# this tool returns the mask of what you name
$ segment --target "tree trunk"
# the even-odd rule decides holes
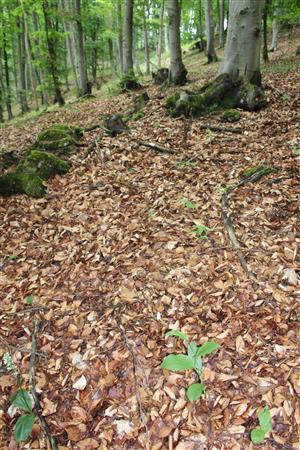
[[[279,29],[279,25],[280,21],[279,22],[280,13],[280,9],[279,5],[278,0],[277,0],[275,4],[274,11],[274,15],[272,25],[272,42],[270,51],[273,52],[277,50],[278,40]]]
[[[83,96],[90,93],[90,89],[88,85],[86,65],[85,59],[83,31],[81,15],[81,0],[75,0],[75,15],[76,19],[75,21],[77,34],[78,52],[79,71],[80,79],[80,89],[79,96]]]
[[[192,94],[186,92],[176,93],[168,98],[166,106],[169,114],[174,117],[182,115],[189,116],[200,116],[221,108],[233,108],[237,107],[252,111],[258,110],[266,104],[264,95],[261,87],[260,58],[261,24],[263,11],[265,4],[264,0],[230,0],[229,24],[224,57],[220,66],[218,77]]]
[[[207,63],[209,64],[213,62],[217,61],[217,58],[215,50],[214,37],[213,10],[212,7],[212,0],[205,0],[205,14],[206,26],[207,48]]]
[[[229,23],[224,57],[220,66],[219,74],[228,74],[234,79],[242,77],[247,81],[256,85],[261,85],[260,60],[261,24],[263,11],[265,4],[265,0],[239,0],[238,2],[234,0],[230,0],[229,13]]]
[[[177,85],[181,85],[185,84],[186,80],[187,71],[183,63],[182,58],[181,46],[180,35],[180,27],[181,13],[179,5],[178,0],[167,0],[168,26],[169,44],[171,56],[170,67],[170,79],[171,83]]]
[[[6,88],[6,107],[9,121],[13,118],[12,108],[11,95],[10,79],[9,70],[8,60],[7,45],[6,36],[4,32],[3,33],[3,53],[4,69]]]
[[[134,72],[133,55],[133,0],[124,0],[124,10],[123,33],[123,79],[121,84],[124,89],[134,89],[140,86],[139,85],[136,80]]]
[[[63,12],[64,16],[63,23],[64,29],[66,36],[66,41],[68,52],[69,58],[76,87],[78,95],[80,90],[78,79],[77,75],[75,58],[74,49],[71,37],[71,33],[72,31],[67,18],[64,17],[67,12],[65,1],[66,0],[61,0],[61,5]]]
[[[267,27],[268,9],[268,0],[266,0],[266,1],[263,13],[263,60],[264,62],[268,62],[269,61],[268,52],[267,33]]]
[[[44,17],[46,39],[48,51],[49,67],[50,74],[53,81],[53,85],[55,93],[55,102],[57,101],[61,107],[65,104],[65,102],[61,92],[60,87],[59,79],[57,71],[57,64],[55,47],[55,43],[49,32],[51,28],[51,24],[49,16],[49,9],[48,0],[43,0],[42,5]]]
[[[124,71],[123,68],[123,41],[122,22],[122,11],[121,0],[117,0],[117,18],[118,38],[118,53],[119,55],[120,69],[122,75]]]
[[[159,70],[161,67],[161,63],[163,44],[164,22],[164,14],[165,0],[161,0],[160,17],[159,22],[160,20],[158,44],[157,51],[157,64]]]
[[[25,47],[27,55],[29,69],[29,73],[31,85],[33,93],[34,102],[35,106],[35,110],[38,111],[39,109],[39,105],[37,91],[36,80],[34,71],[33,66],[30,41],[28,27],[28,20],[26,10],[25,11],[23,0],[19,0],[23,11],[24,25],[24,33]]]
[[[146,70],[146,75],[150,75],[150,53],[149,49],[148,30],[148,26],[147,22],[149,10],[148,5],[144,4],[143,24],[144,32],[144,42],[145,50]]]
[[[18,55],[19,73],[19,77],[18,96],[22,114],[23,114],[29,111],[29,107],[27,102],[26,89],[26,57],[25,52],[24,31],[23,33],[24,27],[22,22],[17,16],[16,22],[18,30],[17,35],[17,49]]]
[[[224,46],[224,28],[225,10],[225,0],[220,0],[220,8],[219,27],[219,44],[220,48],[223,48]]]
[[[41,53],[40,50],[41,44],[40,40],[38,36],[38,32],[40,31],[39,24],[39,19],[38,15],[36,11],[33,11],[32,16],[33,29],[36,35],[34,39],[34,43],[35,51],[34,60],[40,61],[41,57]],[[41,102],[43,106],[47,107],[48,105],[48,95],[44,80],[45,80],[45,77],[44,68],[35,67],[36,78],[41,89]]]

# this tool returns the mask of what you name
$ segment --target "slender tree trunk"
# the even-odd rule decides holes
[[[27,55],[29,71],[30,80],[32,89],[35,107],[36,112],[37,111],[39,110],[39,106],[37,90],[37,85],[33,66],[31,49],[31,45],[29,36],[28,25],[28,19],[23,0],[19,0],[23,11],[24,23],[24,29],[25,47]]]
[[[19,73],[19,77],[18,96],[22,114],[23,114],[29,111],[29,107],[27,102],[26,89],[26,59],[25,50],[24,35],[24,31],[23,33],[24,27],[22,22],[17,16],[16,23],[18,28],[17,37],[17,49],[18,55]]]
[[[118,52],[119,58],[121,75],[124,71],[123,66],[123,41],[122,22],[122,11],[121,0],[117,0],[117,20],[118,36],[117,40],[118,46]]]
[[[205,0],[205,12],[206,26],[207,48],[207,60],[208,64],[217,61],[217,58],[215,50],[214,37],[213,13],[212,4],[212,0]]]
[[[83,30],[81,16],[81,0],[75,0],[75,9],[76,21],[75,19],[76,26],[78,45],[78,59],[79,63],[80,85],[80,96],[86,95],[90,93],[90,90],[88,86],[87,73],[85,60],[84,45]]]
[[[109,55],[110,67],[112,79],[116,78],[115,77],[115,64],[114,57],[113,46],[113,42],[112,38],[108,38],[108,42],[107,40],[108,46]]]
[[[0,47],[0,121],[1,123],[4,122],[4,110],[3,106],[4,102],[4,90],[3,75],[2,58],[2,50]]]
[[[182,56],[180,36],[180,27],[181,13],[179,5],[178,0],[167,0],[168,26],[169,43],[171,56],[170,67],[170,82],[176,85],[181,85],[185,84],[186,80],[187,71],[184,65],[182,60]]]
[[[268,0],[266,0],[266,1],[263,13],[263,60],[264,62],[268,62],[269,61],[268,52],[267,32],[267,27],[268,9]]]
[[[124,13],[123,32],[124,36],[123,37],[123,70],[125,75],[134,77],[133,58],[133,4],[133,0],[124,0]]]
[[[141,70],[137,54],[138,48],[137,35],[138,34],[134,32],[133,35],[133,60],[134,66],[138,75],[140,76],[144,75],[143,74]]]
[[[55,99],[62,107],[65,103],[65,102],[61,92],[58,74],[57,71],[57,64],[55,47],[55,43],[51,37],[49,32],[51,28],[51,24],[49,16],[49,9],[48,0],[43,0],[42,5],[44,17],[45,25],[45,29],[46,39],[49,57],[49,70],[53,81],[53,85],[55,93]]]
[[[91,32],[92,45],[91,60],[92,77],[93,83],[99,90],[100,86],[97,79],[98,58],[97,37],[97,33],[98,17],[96,20],[96,26],[93,26]]]
[[[164,23],[164,14],[165,0],[161,0],[160,17],[159,35],[158,39],[157,56],[157,64],[159,70],[161,68],[161,64],[163,45]]]
[[[68,19],[64,17],[67,12],[67,10],[65,0],[61,0],[61,5],[64,15],[63,23],[65,34],[66,32],[66,42],[68,51],[69,59],[71,66],[74,79],[77,91],[78,95],[80,90],[78,79],[76,68],[74,49],[71,37],[72,32]]]
[[[230,0],[229,13],[229,22],[224,56],[219,71],[220,74],[228,74],[231,78],[236,79],[242,77],[247,81],[256,85],[261,85],[260,61],[261,26],[263,11],[265,4],[265,0],[239,0],[238,2],[234,0]]]
[[[148,31],[148,27],[147,20],[149,16],[147,13],[149,12],[148,4],[144,4],[144,15],[143,19],[144,39],[145,54],[146,66],[146,74],[149,75],[150,75],[150,53],[149,46]]]
[[[13,117],[12,108],[11,95],[10,78],[8,60],[7,45],[6,36],[4,32],[3,34],[3,51],[4,71],[5,75],[6,91],[6,106],[8,118],[10,121]]]
[[[36,78],[40,86],[41,92],[41,101],[43,106],[47,107],[48,105],[48,95],[47,90],[45,84],[45,75],[44,70],[41,66],[41,68],[35,67]],[[41,57],[40,46],[41,46],[40,39],[36,36],[34,39],[35,50],[35,54],[34,59],[40,61]],[[37,35],[40,30],[39,25],[39,19],[38,14],[34,11],[32,14],[32,21],[34,31]]]
[[[225,0],[220,0],[220,8],[219,27],[219,44],[220,48],[223,48],[224,46],[224,28],[225,10]]]
[[[277,50],[278,40],[279,29],[279,25],[280,21],[279,22],[280,13],[280,9],[278,0],[277,0],[275,4],[274,11],[274,15],[272,25],[272,42],[270,51],[273,52]]]

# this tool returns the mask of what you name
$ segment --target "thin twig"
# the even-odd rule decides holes
[[[241,128],[224,127],[206,124],[200,124],[199,127],[201,129],[208,129],[212,131],[229,132],[231,133],[242,134],[246,131],[245,129]]]
[[[29,375],[29,381],[30,391],[32,396],[34,400],[34,408],[41,425],[48,439],[50,446],[51,450],[58,450],[58,446],[57,443],[56,438],[52,436],[48,425],[45,418],[42,414],[42,408],[36,391],[35,384],[35,376],[36,358],[37,340],[37,336],[39,329],[40,322],[39,318],[35,316],[33,321],[34,329],[32,335],[32,347],[30,360]]]
[[[138,386],[140,384],[138,380],[137,371],[137,367],[139,366],[141,367],[133,348],[129,340],[125,330],[123,326],[119,323],[117,319],[115,319],[116,321],[117,326],[121,333],[125,342],[125,344],[132,357],[133,365],[134,380],[135,384],[136,398],[138,404],[139,410],[140,419],[144,426],[146,434],[146,438],[148,439],[148,430],[146,418],[147,417],[143,407],[141,397]]]
[[[168,148],[156,143],[149,142],[147,141],[137,140],[137,142],[139,145],[147,147],[151,149],[160,153],[173,154],[179,153],[178,152],[178,151],[174,149]]]

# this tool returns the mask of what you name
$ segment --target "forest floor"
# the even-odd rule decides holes
[[[242,135],[201,129],[203,123],[220,126],[220,114],[192,120],[172,119],[165,114],[165,98],[172,90],[162,91],[150,84],[145,87],[150,97],[143,119],[129,123],[132,133],[110,138],[100,129],[84,134],[81,150],[71,158],[72,168],[66,176],[54,178],[47,183],[48,193],[42,200],[21,196],[0,199],[0,305],[0,359],[6,351],[10,353],[27,389],[35,318],[40,318],[40,328],[37,334],[36,387],[51,434],[57,438],[60,449],[132,449],[167,450],[252,449],[249,432],[257,426],[258,412],[267,404],[272,414],[273,429],[259,449],[300,449],[300,336],[299,317],[300,295],[300,159],[297,155],[300,149],[300,86],[299,61],[288,56],[295,52],[296,42],[284,41],[262,74],[269,105],[259,112],[241,112],[241,122],[227,126],[244,128]],[[105,115],[127,110],[133,101],[130,94],[122,94],[115,97],[78,102],[59,111],[0,130],[1,141],[10,149],[25,149],[33,143],[38,132],[53,123],[86,126],[96,123]],[[186,388],[194,379],[191,372],[172,372],[161,369],[160,364],[167,354],[185,351],[182,341],[164,334],[173,328],[184,331],[197,344],[210,340],[220,343],[220,349],[204,359],[203,381],[206,387],[205,395],[193,405],[186,400]],[[43,430],[37,420],[30,442],[17,446],[13,438],[12,429],[17,417],[10,406],[10,397],[18,388],[15,378],[1,370],[0,375],[0,449],[49,449]],[[221,219],[221,187],[238,182],[244,169],[267,164],[280,170],[232,191],[228,207],[243,254],[253,275],[245,273]],[[217,66],[199,66],[194,57],[188,66],[191,80],[186,88],[191,89],[214,76]],[[155,142],[175,150],[175,154],[161,154],[137,144],[137,140]],[[196,223],[212,229],[203,240],[193,233]]]

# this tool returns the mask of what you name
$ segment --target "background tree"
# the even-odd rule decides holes
[[[187,71],[183,63],[182,59],[182,55],[180,35],[180,22],[181,12],[178,0],[167,0],[168,26],[169,41],[170,51],[170,80],[173,84],[178,85],[183,85],[186,81]]]
[[[214,35],[213,11],[213,9],[212,0],[205,0],[205,10],[206,30],[207,46],[206,50],[207,56],[207,60],[208,64],[217,61],[217,58],[215,50]]]

